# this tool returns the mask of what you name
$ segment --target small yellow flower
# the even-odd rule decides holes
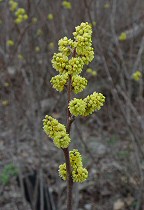
[[[9,87],[11,85],[7,82],[5,82],[4,85],[4,87]]]
[[[85,78],[78,75],[74,75],[72,78],[72,86],[75,94],[76,94],[83,91],[86,87],[88,82]]]
[[[69,74],[80,74],[82,72],[83,66],[84,65],[83,60],[79,57],[72,57],[69,61],[67,67],[66,65],[66,69],[67,69]]]
[[[36,53],[40,52],[40,47],[38,46],[35,47],[35,52],[38,52]]]
[[[86,72],[88,73],[92,73],[93,70],[91,68],[87,68]]]
[[[88,177],[88,173],[87,169],[82,167],[78,167],[78,168],[73,170],[72,173],[72,178],[74,182],[81,182],[81,183],[85,181]]]
[[[64,131],[59,131],[61,132],[56,132],[58,133],[54,136],[53,141],[56,147],[61,148],[68,148],[69,145],[71,140],[70,139],[69,134],[68,134]]]
[[[71,7],[71,3],[65,0],[62,2],[62,6],[67,9],[71,9],[72,5]]]
[[[17,19],[16,17],[15,23],[18,24],[22,23],[22,19],[23,18],[19,17]]]
[[[24,58],[22,54],[20,52],[18,55],[18,59],[22,61],[23,59],[24,61]]]
[[[73,114],[75,116],[83,115],[81,116],[83,116],[86,110],[86,104],[82,99],[78,99],[74,98],[74,99],[70,101],[69,105],[69,109],[72,115]]]
[[[32,23],[35,24],[37,23],[38,19],[35,17],[32,18]]]
[[[67,56],[62,53],[54,53],[52,60],[52,61],[53,68],[55,68],[57,72],[58,70],[60,74],[67,73],[67,68],[66,70],[68,63],[68,56]]]
[[[2,103],[3,106],[8,106],[9,105],[9,101],[7,100],[3,100]]]
[[[59,75],[58,75],[54,77],[53,76],[50,82],[52,83],[53,87],[54,88],[58,91],[61,91],[59,92],[63,91],[65,85],[66,85],[68,78],[68,74],[67,73]]]
[[[103,105],[105,101],[105,97],[104,95],[100,93],[94,92],[93,94],[89,95],[84,99],[83,100],[86,104],[86,106],[84,116],[88,116],[88,115],[93,113],[95,111],[100,110]]]
[[[81,23],[81,25],[76,27],[76,31],[73,33],[76,44],[76,52],[78,56],[80,56],[83,61],[83,63],[88,65],[90,61],[91,62],[93,60],[94,56],[94,49],[92,47],[92,29],[91,25],[86,22],[87,23]]]
[[[59,175],[63,180],[65,180],[67,179],[66,164],[66,163],[63,164],[62,163],[59,167],[59,171],[58,169]]]
[[[66,130],[65,126],[58,122],[59,121],[55,119],[50,116],[46,115],[44,120],[43,121],[43,128],[46,134],[52,138],[54,138],[54,137],[57,133],[58,132],[66,132]]]
[[[56,147],[61,148],[67,148],[69,145],[71,140],[70,139],[69,134],[66,133],[66,129],[64,125],[60,123],[55,119],[50,116],[46,115],[44,120],[43,121],[43,128],[45,132],[49,137],[53,138],[53,141]]]
[[[93,27],[97,26],[96,25],[96,21],[93,21],[92,24]]]
[[[92,75],[92,76],[96,76],[97,74],[97,72],[96,71],[91,69],[92,68],[89,68],[85,71],[88,73]]]
[[[92,71],[91,75],[92,73],[92,76],[97,76],[97,72],[96,71]]]
[[[28,14],[27,16],[26,12],[24,8],[18,8],[16,12],[15,13],[16,18],[15,21],[16,24],[19,24],[27,20],[28,18]]]
[[[122,32],[119,37],[119,41],[125,41],[127,38],[127,36],[125,32]]]
[[[53,20],[54,18],[52,13],[49,13],[47,17],[49,21],[50,20]]]
[[[24,20],[27,20],[28,19],[28,15],[26,14],[24,14],[23,17]]]
[[[109,3],[105,3],[104,6],[105,10],[106,9],[110,8],[110,4]]]
[[[142,73],[138,70],[137,71],[133,73],[132,77],[135,81],[139,81],[142,77]]]
[[[38,29],[36,33],[37,36],[41,36],[43,33],[44,32],[40,29]]]
[[[48,46],[50,49],[54,49],[54,42],[50,42],[48,45]]]
[[[79,167],[82,167],[82,157],[78,150],[76,149],[72,149],[74,150],[70,151],[70,162],[73,170],[74,169],[75,169]]]
[[[73,40],[71,39],[67,39],[69,38],[65,37],[61,39],[60,39],[58,43],[59,49],[60,52],[67,56],[69,56],[73,50],[75,46],[74,47],[75,44]]]
[[[88,175],[88,173],[87,169],[83,168],[82,159],[81,155],[77,149],[73,149],[73,150],[69,152],[70,157],[70,161],[72,173],[72,176],[73,182],[83,182],[87,179]],[[59,176],[64,180],[68,179],[67,178],[66,165],[65,163],[59,166]]]
[[[14,41],[12,40],[8,40],[7,42],[7,46],[14,46]]]
[[[18,3],[11,0],[9,1],[10,9],[13,13],[17,8],[18,6]]]

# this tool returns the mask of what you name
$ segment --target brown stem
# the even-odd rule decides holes
[[[72,210],[72,194],[73,182],[71,174],[71,167],[70,163],[69,150],[68,148],[64,149],[63,150],[64,154],[66,163],[67,177],[67,210]]]
[[[63,149],[64,154],[66,163],[67,177],[67,210],[72,210],[72,191],[73,183],[72,176],[70,160],[69,152],[69,148],[64,148],[66,149]],[[73,121],[71,114],[67,106],[67,125],[66,129],[68,134],[70,134],[71,125]],[[71,89],[72,77],[73,76],[69,75],[68,88],[67,86],[68,96],[68,106],[71,99]]]
[[[68,107],[67,106],[67,125],[66,129],[68,134],[70,134],[71,125],[72,121],[72,117]],[[68,102],[68,106],[69,106],[69,103],[71,99],[71,89],[72,77],[73,76],[69,75],[68,87],[67,88],[68,100],[67,104]]]
[[[66,163],[67,179],[67,210],[72,210],[72,190],[73,186],[72,173],[70,161],[69,150],[69,148],[64,148],[66,149],[63,149],[64,154]],[[69,77],[67,89],[68,100],[67,103],[68,103],[67,110],[67,123],[66,130],[69,135],[70,135],[71,125],[74,120],[74,118],[71,114],[68,107],[69,105],[70,100],[71,100],[72,84],[72,75],[69,75]],[[73,52],[73,53],[72,57],[76,57],[76,47]]]

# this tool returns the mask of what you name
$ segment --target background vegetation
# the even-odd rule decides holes
[[[144,210],[144,204],[144,92],[144,0],[71,0],[68,7],[60,0],[25,0],[27,1],[17,0],[18,6],[14,11],[9,0],[0,0],[0,7],[0,174],[4,174],[6,165],[13,164],[19,169],[19,177],[36,170],[40,178],[40,184],[48,186],[51,197],[54,201],[52,209],[65,210],[65,184],[58,176],[57,169],[63,158],[60,151],[53,146],[44,133],[42,127],[42,120],[46,114],[50,114],[61,122],[65,124],[66,94],[58,94],[52,87],[49,81],[55,72],[52,68],[51,61],[53,53],[57,51],[57,41],[66,35],[70,39],[75,26],[87,21],[93,25],[93,45],[95,52],[95,59],[83,72],[89,81],[88,88],[78,96],[83,97],[95,91],[102,92],[106,97],[106,103],[100,112],[86,118],[78,118],[74,123],[72,131],[73,144],[71,148],[78,147],[85,158],[85,165],[89,171],[89,178],[87,182],[75,188],[74,194],[76,198],[74,209],[97,210]],[[12,176],[9,183],[1,182],[0,187],[0,210],[31,209],[22,198],[22,194],[17,186],[15,178]],[[21,23],[16,22],[17,17],[15,13],[18,8],[24,8],[27,16]],[[137,81],[133,74],[137,71],[142,72]]]

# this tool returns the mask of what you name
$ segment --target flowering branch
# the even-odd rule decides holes
[[[74,41],[65,37],[59,40],[58,44],[59,46],[59,53],[54,53],[52,61],[53,67],[60,73],[54,77],[52,77],[51,82],[54,88],[58,91],[62,92],[67,84],[68,103],[67,116],[67,123],[66,127],[50,116],[46,115],[43,121],[43,128],[46,134],[53,139],[55,146],[62,149],[64,153],[65,158],[65,162],[59,166],[59,174],[62,179],[67,181],[67,210],[72,210],[72,188],[74,182],[83,182],[87,179],[88,175],[87,169],[83,167],[82,157],[78,150],[76,149],[69,151],[69,146],[71,141],[70,136],[71,125],[75,117],[80,116],[87,116],[91,114],[95,111],[101,109],[105,101],[105,97],[100,93],[95,92],[83,99],[79,99],[75,98],[71,100],[71,95],[72,91],[76,94],[82,91],[86,88],[87,84],[87,80],[80,75],[84,66],[88,64],[93,60],[94,56],[94,52],[92,46],[92,37],[91,39],[92,30],[91,26],[87,23],[81,23],[81,25],[76,27],[76,31],[73,33],[74,37]]]

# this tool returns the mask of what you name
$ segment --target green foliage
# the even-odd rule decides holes
[[[110,139],[109,139],[107,143],[110,145],[113,145],[117,142],[118,138],[117,136],[113,135],[112,135]]]
[[[4,165],[6,166],[4,167],[1,174],[0,175],[0,182],[5,185],[9,183],[11,177],[19,175],[18,174],[18,168],[17,170],[16,166],[11,163],[11,164]]]
[[[130,154],[131,153],[127,150],[121,150],[123,151],[119,151],[117,154],[118,158],[123,159],[128,158]]]

